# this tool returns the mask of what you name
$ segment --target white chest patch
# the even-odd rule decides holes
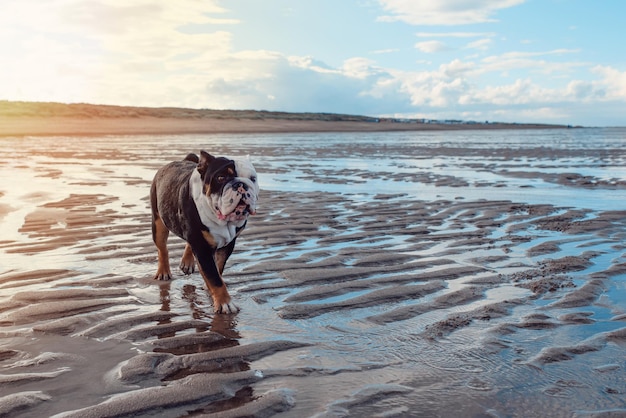
[[[194,169],[189,181],[190,190],[202,223],[209,229],[216,242],[218,248],[224,247],[234,239],[236,235],[236,228],[241,226],[246,221],[236,222],[229,222],[219,219],[216,212],[211,206],[209,199],[203,192],[203,182],[200,173]]]

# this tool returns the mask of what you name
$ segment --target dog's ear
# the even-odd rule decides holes
[[[205,174],[210,163],[212,163],[215,159],[215,157],[206,152],[207,151],[202,150],[200,160],[198,164],[197,169],[202,176]]]

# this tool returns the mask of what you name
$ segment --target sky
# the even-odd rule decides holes
[[[0,0],[0,100],[46,101],[137,106],[267,110],[295,112],[324,112],[408,118],[449,119],[530,123],[536,122],[594,126],[626,126],[626,49],[624,45],[626,0],[330,0]]]

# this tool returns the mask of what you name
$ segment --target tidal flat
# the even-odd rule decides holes
[[[258,417],[416,416],[579,417],[626,415],[626,129],[506,130],[423,132],[212,134],[4,137],[0,144],[0,416],[38,417],[181,416]],[[162,165],[203,149],[217,155],[250,156],[256,167],[262,191],[257,215],[251,217],[224,272],[224,278],[241,313],[215,316],[200,274],[185,275],[175,270],[172,282],[153,281],[158,260],[150,229],[149,188],[155,172]],[[170,236],[171,266],[176,266],[185,246],[182,240]]]

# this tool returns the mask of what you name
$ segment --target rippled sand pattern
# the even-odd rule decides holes
[[[584,144],[585,133],[565,134],[570,146],[538,132],[518,132],[507,147],[498,131],[486,143],[481,133],[464,134],[340,135],[193,136],[3,139],[0,163],[0,416],[43,417],[178,416],[498,416],[626,416],[626,210],[624,135],[611,132],[613,142],[595,147]],[[176,272],[172,282],[155,283],[156,253],[150,234],[148,193],[151,179],[158,166],[200,149],[228,155],[252,155],[263,188],[259,213],[252,218],[225,270],[225,279],[241,311],[238,315],[215,315],[200,275]],[[183,254],[183,241],[170,237],[172,264]]]

